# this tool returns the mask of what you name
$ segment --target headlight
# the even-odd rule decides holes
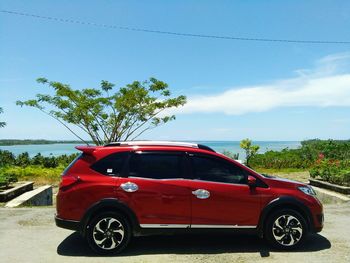
[[[316,194],[316,193],[313,189],[312,187],[308,186],[299,186],[298,189],[304,193],[311,196],[315,196]]]

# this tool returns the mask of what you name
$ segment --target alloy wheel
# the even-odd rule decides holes
[[[94,227],[93,232],[93,239],[96,245],[100,248],[106,250],[110,250],[114,249],[120,245],[124,238],[125,232],[124,226],[123,226],[121,222],[116,219],[112,217],[107,217],[98,221]]]
[[[301,239],[303,235],[303,227],[301,223],[295,216],[290,215],[286,214],[288,215],[282,215],[277,218],[274,222],[272,226],[272,233],[274,238],[280,245],[285,246],[293,246],[298,243]]]

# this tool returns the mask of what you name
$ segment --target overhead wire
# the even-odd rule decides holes
[[[187,37],[203,38],[218,39],[228,40],[245,41],[266,42],[285,43],[308,44],[350,44],[350,41],[319,40],[288,39],[270,38],[265,38],[245,37],[235,36],[215,35],[205,34],[185,33],[179,32],[158,30],[143,28],[125,26],[104,24],[100,23],[90,22],[73,19],[61,18],[50,16],[46,16],[27,13],[7,10],[0,10],[0,13],[34,18],[55,21],[65,23],[79,24],[83,25],[113,29],[118,30],[123,30],[140,32],[151,33],[176,36]]]

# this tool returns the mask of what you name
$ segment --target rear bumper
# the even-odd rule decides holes
[[[80,230],[80,222],[78,221],[62,219],[55,216],[55,222],[58,227],[71,230],[78,231]]]

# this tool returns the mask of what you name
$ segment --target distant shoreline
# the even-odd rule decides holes
[[[52,140],[36,139],[38,140],[30,139],[1,139],[0,142],[0,146],[5,146],[24,145],[37,145],[56,144],[81,144],[84,142],[77,140]],[[90,143],[92,143],[92,141],[87,141]]]

